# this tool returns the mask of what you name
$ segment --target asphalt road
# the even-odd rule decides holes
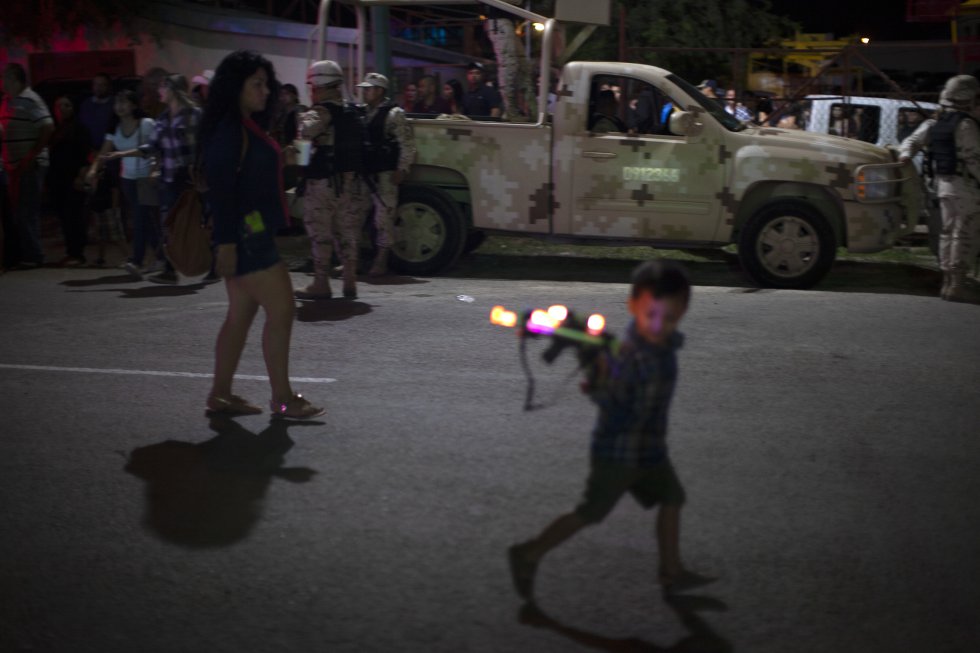
[[[570,356],[549,367],[534,358],[540,398],[552,407],[524,413],[525,383],[513,334],[487,322],[493,304],[520,308],[557,302],[607,315],[613,330],[625,326],[625,263],[540,260],[511,280],[507,260],[475,258],[448,277],[362,284],[360,300],[302,304],[294,332],[292,370],[298,389],[330,409],[321,421],[286,426],[263,416],[211,423],[203,415],[213,343],[226,304],[222,285],[167,287],[129,281],[120,271],[43,269],[0,276],[0,651],[86,652],[543,651],[947,652],[980,651],[980,335],[980,306],[933,299],[929,274],[859,285],[835,283],[848,269],[835,270],[825,291],[753,290],[722,267],[694,266],[695,288],[671,422],[672,455],[688,491],[682,547],[689,566],[720,579],[674,606],[659,597],[652,515],[625,499],[604,523],[581,534],[544,561],[538,580],[539,610],[523,607],[510,586],[504,551],[574,505],[582,491],[593,410],[577,390]],[[238,392],[263,404],[268,395],[256,325],[240,366]]]

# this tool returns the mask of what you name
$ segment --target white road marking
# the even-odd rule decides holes
[[[8,364],[0,363],[0,368],[43,371],[130,375],[159,376],[190,378],[213,378],[213,374],[209,373],[176,372],[164,371],[91,368],[66,367]],[[291,377],[290,381],[308,383],[327,383],[336,382],[335,378],[297,377]],[[269,377],[261,375],[236,375],[235,379],[267,381]]]

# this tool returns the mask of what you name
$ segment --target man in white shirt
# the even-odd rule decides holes
[[[0,106],[0,128],[2,132],[2,157],[6,173],[7,191],[12,214],[11,224],[16,230],[20,248],[19,257],[22,267],[36,267],[44,263],[44,257],[40,242],[40,224],[39,216],[41,191],[49,163],[47,146],[54,128],[53,120],[43,100],[28,86],[26,72],[20,64],[8,63],[2,75],[4,96]],[[7,261],[8,266],[16,261]]]

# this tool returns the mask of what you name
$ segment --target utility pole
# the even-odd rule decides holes
[[[619,62],[625,62],[627,58],[626,55],[626,11],[624,2],[619,2],[619,9]]]
[[[525,29],[525,55],[528,60],[531,60],[532,44],[531,38],[532,38],[531,32],[533,31],[533,26],[527,21]],[[531,0],[526,0],[524,8],[528,11],[531,11]]]
[[[374,63],[375,71],[384,75],[390,79],[391,73],[390,22],[390,10],[388,6],[373,6],[371,10],[371,17]]]

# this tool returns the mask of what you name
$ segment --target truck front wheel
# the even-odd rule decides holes
[[[752,279],[763,286],[779,288],[808,288],[819,282],[831,268],[836,256],[836,243],[833,231],[822,215],[807,205],[791,202],[780,202],[763,207],[747,221],[740,233],[738,244],[738,251],[741,264]]]
[[[394,241],[392,251],[392,267],[403,274],[416,275],[429,275],[436,274],[452,266],[460,256],[466,241],[466,228],[463,216],[452,199],[445,193],[437,188],[418,186],[405,186],[400,191],[399,204],[394,217]]]

